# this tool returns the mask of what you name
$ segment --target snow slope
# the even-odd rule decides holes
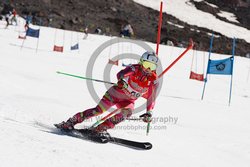
[[[236,38],[245,39],[249,44],[250,40],[250,30],[247,29],[233,24],[228,23],[224,21],[218,19],[210,13],[206,13],[202,11],[197,9],[193,4],[189,2],[191,0],[163,0],[164,7],[163,8],[163,12],[170,14],[183,21],[186,22],[191,25],[195,25],[199,27],[202,27],[207,28],[216,32],[218,32],[226,36],[231,38],[236,37]],[[145,6],[152,8],[156,10],[159,10],[159,8],[161,0],[133,0],[136,2]],[[226,13],[222,11],[220,15],[222,17],[229,18],[232,22],[232,18],[235,22],[235,18],[233,18],[233,14],[229,15],[230,13]],[[204,1],[202,0],[194,0],[197,1]]]
[[[37,40],[30,37],[25,41],[22,50],[20,47],[23,41],[17,38],[20,28],[11,26],[7,29],[3,28],[3,21],[0,25],[0,125],[0,167],[29,167],[33,166],[40,167],[97,166],[107,167],[114,166],[134,166],[143,167],[147,166],[196,167],[205,166],[248,167],[250,163],[250,128],[249,124],[250,116],[249,110],[250,106],[250,87],[247,78],[250,63],[249,59],[236,57],[233,82],[232,104],[229,108],[228,101],[230,76],[209,76],[204,100],[200,101],[203,83],[188,79],[193,52],[191,51],[172,68],[164,77],[163,87],[157,99],[157,103],[154,112],[154,117],[149,136],[145,135],[145,123],[136,121],[128,121],[119,125],[117,129],[109,131],[114,136],[143,141],[149,141],[153,143],[153,149],[149,151],[140,151],[110,144],[101,145],[70,137],[54,134],[53,124],[65,120],[77,112],[95,106],[95,102],[87,88],[85,80],[70,77],[57,74],[56,71],[60,71],[85,76],[87,63],[95,49],[104,42],[112,38],[103,36],[91,35],[85,40],[80,40],[80,52],[69,50],[72,32],[65,31],[65,53],[52,52],[55,29],[41,27],[41,35],[37,52],[35,49]],[[144,53],[142,49],[128,43],[115,45],[101,53],[94,65],[93,77],[102,79],[104,67],[109,59],[121,53],[130,52],[139,54]],[[183,50],[175,47],[161,46],[159,56],[164,67],[168,66]],[[94,83],[95,88],[101,98],[106,89],[103,84]],[[111,81],[116,83],[115,73],[123,68],[114,66],[111,71]],[[199,61],[207,60],[207,53],[195,52],[199,57]],[[95,123],[95,118],[81,124],[78,128]],[[212,55],[217,59],[227,57],[226,55]],[[204,67],[199,63],[197,65],[201,71]],[[150,47],[155,48],[155,44],[149,43]],[[142,112],[132,116],[138,117]],[[138,103],[142,103],[145,101],[140,99]],[[84,36],[79,33],[80,39]]]

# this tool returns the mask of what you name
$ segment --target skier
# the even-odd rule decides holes
[[[83,29],[84,35],[83,39],[87,39],[88,35],[88,27],[85,27],[84,31]]]
[[[29,13],[27,17],[26,15],[25,21],[26,19],[26,22],[24,26],[25,30],[27,31],[29,27],[29,26],[32,22],[33,17],[31,13]]]
[[[5,16],[6,24],[6,28],[5,26],[6,30],[10,24],[10,18],[12,14],[10,10]]]
[[[17,17],[16,19],[17,13],[15,9],[13,9],[12,12],[11,25],[12,23],[12,26],[14,21],[16,26],[17,24]]]
[[[120,113],[116,114],[99,125],[92,130],[95,134],[107,133],[107,129],[115,128],[115,124],[116,125],[132,115],[132,111],[134,110],[134,102],[141,96],[147,99],[147,112],[140,116],[144,122],[151,122],[152,113],[155,103],[156,93],[158,85],[156,71],[158,60],[157,55],[153,52],[145,52],[141,57],[139,63],[128,66],[124,69],[117,73],[118,82],[107,91],[100,101],[98,105],[94,108],[88,109],[82,112],[76,114],[65,122],[60,123],[54,125],[57,127],[64,130],[70,130],[74,129],[74,125],[83,122],[83,121],[92,117],[97,116],[108,110],[112,106],[116,105],[116,107],[120,109]]]
[[[131,25],[129,24],[127,24],[122,30],[120,34],[121,34],[122,37],[129,37],[129,38],[134,35],[134,32]]]

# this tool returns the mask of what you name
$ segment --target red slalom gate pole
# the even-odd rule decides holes
[[[159,46],[161,37],[161,33],[162,21],[162,13],[163,3],[161,0],[160,8],[160,12],[158,24],[158,28],[157,41],[156,54],[158,55],[159,50]]]

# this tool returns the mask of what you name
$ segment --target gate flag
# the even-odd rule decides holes
[[[232,69],[233,65],[233,59],[235,58],[231,57],[230,58],[219,60],[209,60],[208,65],[208,69],[207,74],[211,74],[224,75],[232,75],[233,67]]]
[[[233,74],[234,58],[235,54],[236,40],[237,39],[233,38],[232,51],[232,56],[228,58],[219,60],[211,60],[210,58],[212,50],[212,47],[214,35],[212,35],[210,42],[210,48],[208,60],[207,71],[205,79],[203,91],[201,99],[203,100],[204,95],[207,81],[207,76],[208,74],[223,75],[227,75],[231,76],[230,88],[229,99],[229,105],[230,107],[232,92]]]
[[[191,71],[190,76],[189,78],[192,79],[200,81],[204,81],[204,75],[202,74],[198,74],[194,72]]]
[[[26,30],[26,36],[35,37],[35,38],[39,38],[40,30],[41,29],[36,30],[31,28],[28,28],[27,32]]]
[[[23,40],[21,47],[21,50],[23,48],[25,40],[27,36],[37,38],[37,40],[36,53],[38,51],[39,43],[40,28],[38,29],[33,29],[29,27],[28,28],[26,32],[26,36],[23,37],[19,36],[20,39],[24,39]]]
[[[79,44],[78,43],[73,46],[71,46],[71,50],[78,50],[79,48]]]
[[[109,59],[108,63],[110,64],[117,65],[118,66],[119,62],[118,64],[119,60],[114,61]]]

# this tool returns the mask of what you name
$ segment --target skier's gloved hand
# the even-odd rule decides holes
[[[123,79],[120,79],[117,83],[117,87],[120,89],[127,88],[128,86],[127,82]]]
[[[147,123],[151,122],[152,120],[152,111],[147,111],[147,113],[145,113],[139,116],[141,118],[142,118],[143,121]]]

